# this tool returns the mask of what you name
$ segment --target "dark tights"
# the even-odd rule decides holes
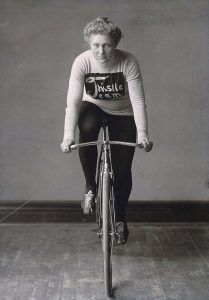
[[[81,107],[78,124],[80,132],[79,141],[80,143],[97,140],[100,130],[102,120],[107,119],[110,140],[126,141],[136,143],[136,128],[133,116],[127,116],[111,115],[104,112],[96,105],[86,101],[83,101]],[[132,180],[131,167],[134,154],[135,148],[131,147],[114,145],[115,146],[111,146],[111,153],[114,178],[114,187],[115,195],[116,221],[125,221],[125,211],[132,188]],[[80,159],[86,182],[86,191],[91,190],[95,191],[96,187],[95,179],[97,160],[97,147],[95,146],[80,148],[79,151],[79,155]]]

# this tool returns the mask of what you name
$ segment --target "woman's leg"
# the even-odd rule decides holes
[[[116,220],[118,222],[125,222],[125,211],[131,191],[132,187],[132,174],[131,170],[132,164],[135,148],[133,147],[121,146],[115,145],[111,147],[112,162],[114,177],[115,198]],[[133,116],[118,116],[108,115],[108,124],[109,130],[110,140],[115,140],[136,143],[136,128]]]
[[[101,127],[101,122],[103,117],[103,113],[101,109],[97,106],[87,101],[83,101],[81,107],[79,117],[78,125],[80,133],[79,134],[79,143],[94,141],[98,139],[98,135]],[[90,190],[95,194],[96,186],[95,177],[96,173],[97,157],[97,146],[87,147],[79,148],[79,155],[86,182],[86,194]]]

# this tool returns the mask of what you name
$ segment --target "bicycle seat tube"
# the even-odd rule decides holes
[[[108,134],[107,133],[108,130],[107,121],[106,119],[102,121],[103,135],[103,143],[104,159],[104,171],[110,172],[110,152],[109,154],[110,148],[109,150],[110,145],[109,140],[107,138]]]

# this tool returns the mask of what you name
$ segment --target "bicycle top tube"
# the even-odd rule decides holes
[[[96,145],[119,145],[135,147],[143,148],[143,145],[138,144],[134,143],[118,141],[111,141],[107,140],[105,141],[96,141],[83,143],[77,144],[72,145],[71,148],[73,150],[77,149],[78,148],[91,146]]]

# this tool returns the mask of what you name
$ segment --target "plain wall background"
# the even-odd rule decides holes
[[[58,147],[62,139],[68,82],[71,66],[75,57],[87,48],[82,37],[82,30],[86,23],[98,16],[109,16],[123,31],[125,36],[118,47],[132,52],[139,60],[144,81],[148,111],[150,135],[154,143],[154,150],[148,154],[141,151],[136,152],[133,167],[134,182],[131,200],[208,200],[209,192],[209,138],[209,104],[208,100],[209,88],[208,80],[209,76],[209,0],[131,0],[127,1],[73,0],[17,0],[2,0],[0,4],[0,61],[1,65],[0,80],[0,99],[1,103],[0,122],[1,131],[0,146],[0,200],[4,201],[29,200],[78,200],[82,198],[84,189],[84,180],[78,158],[78,152],[65,156]]]

